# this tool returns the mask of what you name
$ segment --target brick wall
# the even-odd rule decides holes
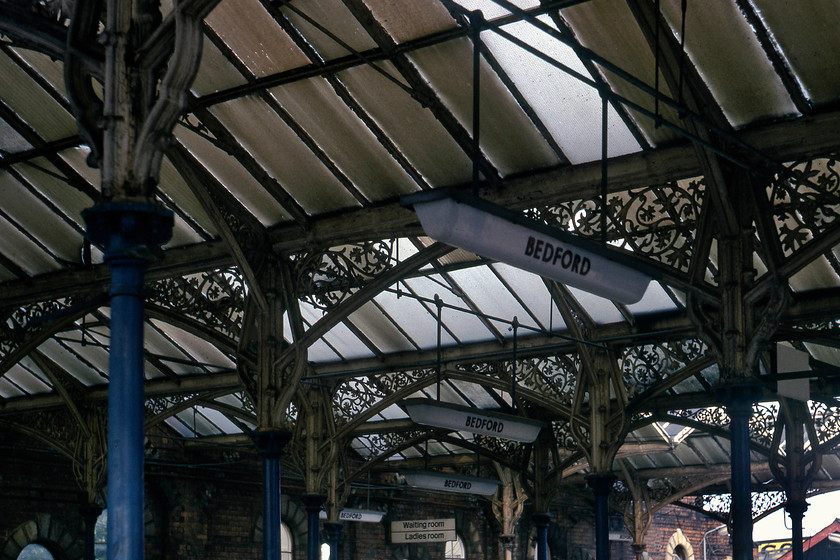
[[[259,559],[262,555],[262,476],[260,461],[252,453],[230,453],[229,463],[220,465],[217,454],[205,456],[180,449],[178,443],[161,441],[149,454],[146,477],[146,557],[151,560],[232,560]],[[443,558],[444,543],[400,545],[389,543],[390,520],[454,517],[469,560],[501,560],[504,556],[499,543],[499,531],[486,500],[457,494],[428,494],[396,488],[351,494],[348,506],[383,510],[387,512],[381,524],[345,522],[340,560],[422,560]],[[19,526],[33,520],[49,523],[74,537],[68,548],[68,560],[79,558],[83,532],[79,514],[79,494],[69,460],[56,453],[24,439],[11,442],[3,435],[4,458],[0,463],[0,546],[6,546]],[[549,533],[552,558],[560,560],[585,560],[594,554],[594,518],[587,505],[570,498],[570,502],[556,509]],[[665,557],[668,541],[679,528],[694,552],[694,560],[703,560],[703,534],[720,524],[685,508],[665,507],[648,533],[646,551],[651,560],[673,560]],[[294,560],[306,560],[306,522],[303,506],[297,501],[302,492],[301,482],[288,472],[284,478],[284,519],[291,527],[296,542]],[[521,520],[513,560],[528,560],[533,554],[533,527],[529,510]],[[715,533],[708,538],[707,560],[725,560],[731,553],[727,536]],[[611,560],[635,560],[635,554],[627,541],[611,542]]]

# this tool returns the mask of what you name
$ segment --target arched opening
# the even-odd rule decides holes
[[[18,556],[18,560],[55,560],[54,557],[47,548],[39,544],[33,543],[23,548]]]
[[[280,531],[280,548],[281,560],[292,560],[293,554],[293,539],[292,534],[288,526],[283,522],[281,522]]]
[[[460,560],[465,558],[465,551],[463,541],[460,536],[456,536],[456,540],[452,541],[447,541],[445,544],[445,560]]]

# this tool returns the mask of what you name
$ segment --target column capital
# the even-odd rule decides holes
[[[279,459],[282,455],[283,450],[286,445],[292,438],[292,433],[287,430],[258,430],[250,433],[250,437],[254,442],[260,453],[264,458],[275,459]]]
[[[83,211],[83,217],[86,223],[88,237],[92,242],[102,246],[105,252],[106,261],[111,258],[128,256],[133,257],[150,258],[150,250],[159,247],[171,238],[174,222],[173,212],[161,205],[138,201],[122,200],[99,203]]]
[[[592,488],[596,495],[608,495],[617,478],[611,473],[597,473],[586,476],[585,479],[590,488]]]

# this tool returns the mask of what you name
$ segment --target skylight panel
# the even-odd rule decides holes
[[[495,33],[488,33],[482,36],[494,55],[523,94],[566,155],[573,164],[601,159],[602,102],[599,92],[595,88]],[[574,72],[590,80],[591,76],[572,49],[566,45],[526,22],[518,22],[501,28]],[[638,151],[641,147],[611,106],[608,112],[608,155],[612,157]],[[539,19],[554,28],[549,19],[544,16]]]

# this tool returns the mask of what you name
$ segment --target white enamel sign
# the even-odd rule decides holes
[[[391,542],[395,544],[398,543],[414,543],[456,541],[455,522],[454,518],[448,518],[444,519],[414,520],[391,521]]]

